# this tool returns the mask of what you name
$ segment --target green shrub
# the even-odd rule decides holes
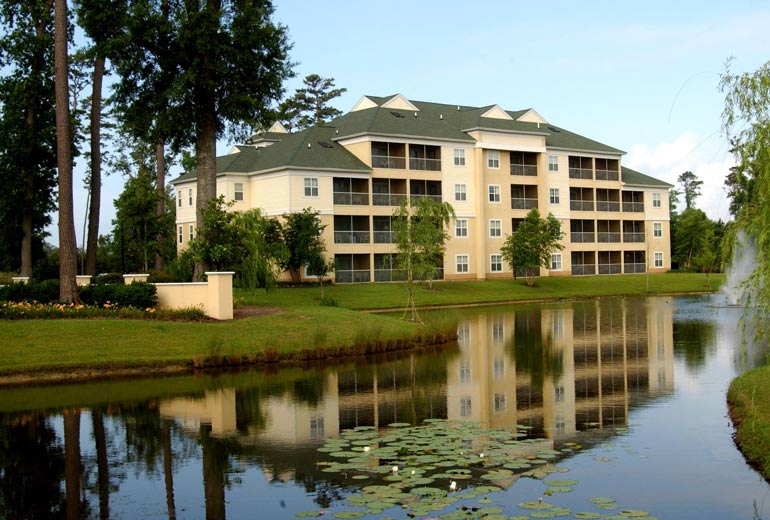
[[[46,280],[41,282],[36,282],[32,281],[28,284],[20,283],[13,283],[0,288],[0,301],[10,301],[14,302],[31,301],[37,301],[43,303],[57,302],[59,299],[59,280]]]
[[[320,305],[323,306],[337,307],[338,305],[338,301],[334,298],[329,296],[325,296],[320,299]]]
[[[120,307],[134,307],[139,309],[154,308],[157,304],[157,291],[154,285],[144,282],[134,282],[130,285],[118,284],[94,284],[82,287],[79,294],[82,302],[87,305],[93,305],[101,307],[108,305]]]
[[[124,284],[124,279],[122,273],[102,273],[92,278],[91,284]]]
[[[11,272],[0,272],[0,285],[5,285],[13,283],[13,282],[12,278],[17,275],[16,274]]]

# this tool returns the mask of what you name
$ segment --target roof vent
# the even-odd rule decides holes
[[[458,104],[457,109],[458,112],[459,110],[460,112],[461,108]]]
[[[552,131],[553,132],[558,133],[562,132],[560,130],[552,126],[548,126],[548,129]]]
[[[335,129],[335,134],[339,134],[339,130],[337,129]]]
[[[310,149],[311,149],[311,143],[308,142],[307,144],[307,148]]]
[[[443,120],[443,114],[440,114],[440,119]]]
[[[418,116],[418,114],[415,110],[414,115],[415,118],[419,117]]]
[[[318,141],[318,143],[321,147],[329,149],[333,148],[332,144],[326,141]]]
[[[404,118],[405,116],[401,113],[394,111],[389,112],[395,117],[400,118]]]

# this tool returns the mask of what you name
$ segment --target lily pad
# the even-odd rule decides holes
[[[357,519],[366,516],[366,512],[354,511],[342,511],[334,513],[334,518],[345,519]]]
[[[529,502],[524,502],[517,504],[522,508],[527,509],[538,510],[542,510],[549,509],[553,507],[553,505],[545,502],[537,501],[527,501]]]
[[[649,512],[641,510],[620,510],[619,514],[626,517],[635,517],[639,518],[643,517],[647,517],[649,516]]]
[[[581,519],[599,519],[604,517],[600,514],[595,512],[579,512],[572,515],[576,518]]]
[[[299,512],[295,514],[295,516],[300,518],[317,517],[322,515],[322,512],[318,511],[305,511],[303,512]]]

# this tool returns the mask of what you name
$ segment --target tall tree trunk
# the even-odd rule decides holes
[[[84,274],[95,276],[96,272],[96,258],[98,243],[100,209],[101,197],[101,134],[102,84],[105,66],[105,57],[98,53],[95,58],[93,72],[93,84],[90,120],[91,127],[90,144],[91,154],[90,163],[90,199],[85,266]]]
[[[166,211],[165,203],[166,199],[165,186],[165,179],[166,171],[164,138],[160,138],[158,143],[156,143],[156,203],[156,216],[160,222]],[[164,243],[164,234],[160,229],[156,237],[155,271],[161,271],[165,268],[162,254]]]
[[[196,108],[198,113],[196,127],[196,170],[197,178],[196,217],[197,235],[207,240],[216,240],[216,237],[208,236],[204,225],[203,218],[210,201],[216,197],[216,137],[217,119],[214,92],[209,92],[204,88],[200,88],[196,93]],[[201,281],[205,272],[209,266],[204,262],[196,262],[194,272],[194,281]],[[204,84],[214,84],[213,77],[210,83],[205,77],[200,81]]]
[[[76,283],[77,265],[73,201],[73,178],[72,146],[68,92],[67,9],[66,0],[54,0],[54,22],[55,84],[57,151],[59,219],[60,285],[59,300],[69,303],[78,301],[77,287]]]
[[[211,437],[210,432],[201,428],[201,435],[202,463],[203,468],[204,490],[205,507],[207,520],[225,520],[226,516],[225,495],[225,483],[223,461],[227,456]]]
[[[99,519],[104,520],[109,519],[109,467],[103,416],[101,410],[93,410],[92,415],[93,430],[97,461],[98,482],[99,504]]]
[[[80,446],[80,412],[77,410],[67,410],[64,414],[64,447],[66,507],[66,516],[67,520],[80,520],[80,483],[81,469]]]
[[[173,470],[172,466],[173,452],[171,446],[171,440],[170,421],[163,419],[162,424],[163,458],[165,487],[168,516],[169,520],[176,520],[175,509],[174,489],[173,478]]]
[[[21,266],[20,275],[30,277],[32,272],[32,249],[33,227],[33,209],[35,196],[34,181],[34,173],[25,171],[24,209],[21,218],[22,231],[21,250]]]

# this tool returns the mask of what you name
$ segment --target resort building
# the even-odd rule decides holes
[[[541,276],[555,276],[663,272],[670,269],[669,189],[673,186],[621,165],[624,152],[549,123],[533,109],[507,111],[497,105],[478,107],[411,101],[399,94],[387,97],[363,96],[349,112],[328,123],[290,134],[278,123],[217,159],[217,193],[234,202],[233,211],[259,208],[270,217],[311,208],[321,213],[327,254],[335,259],[336,283],[399,280],[399,273],[391,269],[390,257],[395,251],[390,223],[394,212],[404,198],[429,197],[452,204],[455,212],[441,272],[444,279],[488,279],[512,276],[499,249],[532,208],[538,208],[542,216],[552,213],[562,224],[564,250],[553,253],[549,269],[541,269]],[[172,181],[177,193],[177,247],[182,250],[195,235],[196,175],[187,173]]]

